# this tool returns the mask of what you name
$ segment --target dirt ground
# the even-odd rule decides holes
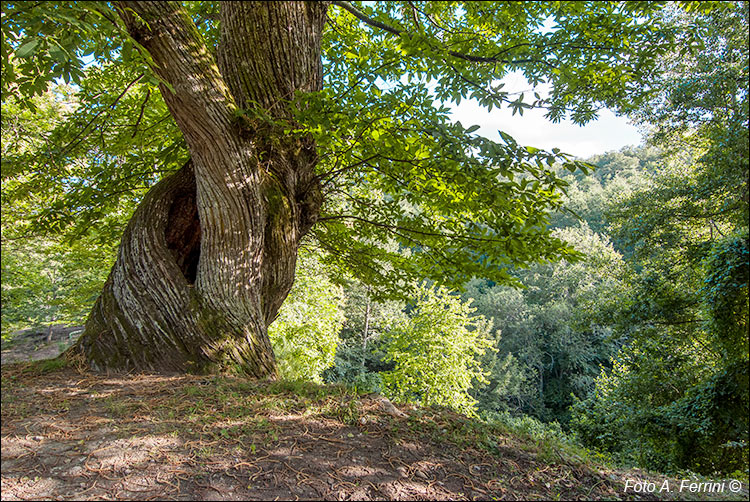
[[[43,360],[56,357],[76,340],[82,331],[84,326],[53,325],[49,328],[29,329],[15,332],[11,341],[3,340],[1,346],[1,363],[6,364],[14,362]]]
[[[322,387],[303,390],[277,385],[198,376],[130,375],[94,375],[68,368],[15,364],[2,367],[2,500],[285,500],[308,499],[347,500],[480,500],[618,499],[624,495],[620,480],[578,465],[544,463],[512,437],[495,437],[496,454],[449,441],[459,426],[443,416],[401,407],[411,418],[398,418],[385,414],[374,399],[346,394],[328,395]]]
[[[620,472],[564,458],[558,451],[542,453],[534,442],[509,434],[479,432],[471,419],[448,411],[399,406],[408,416],[400,416],[375,396],[360,396],[342,387],[282,382],[260,382],[228,377],[145,374],[96,375],[57,360],[27,361],[54,357],[74,341],[76,328],[59,328],[48,341],[46,333],[27,332],[2,349],[2,500],[537,500],[655,500],[657,496],[624,492],[624,478],[650,479],[640,471]],[[747,500],[747,484],[737,499]]]

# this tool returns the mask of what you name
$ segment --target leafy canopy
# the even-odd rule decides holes
[[[475,381],[487,383],[486,372],[482,369],[480,358],[488,349],[494,350],[490,334],[492,325],[481,316],[472,316],[475,310],[471,306],[471,301],[464,302],[444,288],[421,287],[415,290],[415,307],[410,317],[399,323],[388,333],[386,345],[386,360],[394,362],[394,368],[381,374],[386,393],[396,399],[412,401],[424,405],[441,405],[450,407],[468,414],[475,414],[477,401],[468,393]]]
[[[326,272],[311,253],[303,251],[300,255],[296,271],[295,282],[276,319],[269,327],[269,335],[277,360],[281,377],[290,380],[304,380],[322,383],[321,373],[333,365],[337,347],[340,341],[339,336],[344,320],[342,305],[344,301],[342,288],[333,284],[328,280]]]
[[[498,142],[475,135],[477,127],[451,122],[448,103],[472,98],[489,110],[508,106],[520,114],[532,107],[544,107],[553,122],[569,116],[577,123],[589,122],[604,105],[625,112],[647,100],[658,57],[671,46],[675,31],[661,20],[662,2],[374,2],[332,2],[323,38],[324,85],[321,93],[279,97],[280,103],[296,109],[296,123],[283,124],[287,132],[314,136],[320,157],[318,174],[327,198],[312,237],[327,254],[326,262],[355,272],[365,281],[392,293],[416,275],[457,287],[475,275],[511,284],[508,268],[575,256],[572,250],[548,231],[546,213],[561,205],[560,194],[566,184],[550,167],[560,161],[572,171],[587,168],[556,150],[546,152],[516,143],[505,131]],[[41,95],[57,78],[77,84],[76,108],[44,138],[44,147],[3,156],[4,205],[35,200],[28,219],[19,218],[17,227],[30,232],[55,232],[77,238],[125,207],[129,212],[148,187],[183,164],[189,155],[180,132],[164,104],[162,93],[171,91],[156,78],[149,55],[126,34],[118,17],[107,2],[2,2],[2,102],[33,109],[32,95]],[[220,40],[219,2],[184,2],[210,52],[215,53]],[[532,85],[549,84],[549,97],[504,92],[500,79],[512,71],[522,72]],[[238,114],[263,118],[264,110],[239,110]]]
[[[658,80],[660,92],[637,114],[641,120],[653,125],[650,142],[667,152],[659,169],[649,175],[642,186],[619,199],[608,212],[614,238],[625,248],[628,265],[628,289],[618,299],[620,315],[611,316],[626,343],[611,369],[598,378],[594,394],[575,405],[573,425],[587,444],[605,448],[648,467],[662,469],[688,468],[702,473],[746,471],[748,459],[748,404],[750,400],[748,373],[748,144],[748,3],[727,1],[720,9],[687,16],[675,12],[671,22],[697,32],[704,41],[695,54],[677,51],[666,55],[662,64],[667,69]]]

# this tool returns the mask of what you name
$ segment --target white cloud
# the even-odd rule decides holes
[[[453,108],[452,117],[467,127],[475,124],[481,126],[477,133],[494,140],[499,140],[498,130],[508,133],[522,145],[546,149],[558,148],[564,152],[583,158],[628,146],[642,144],[642,136],[636,127],[628,123],[626,118],[617,116],[609,110],[604,110],[599,113],[598,119],[583,126],[578,126],[567,120],[555,124],[544,117],[546,111],[542,109],[525,110],[523,116],[513,114],[510,108],[494,109],[490,112],[473,101],[467,100],[458,105],[448,103]],[[526,103],[533,94],[531,87],[520,74],[511,74],[501,81],[506,84],[503,90],[511,92],[527,92]],[[547,93],[543,88],[536,91],[543,95]]]

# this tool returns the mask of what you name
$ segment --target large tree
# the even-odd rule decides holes
[[[445,101],[471,97],[487,108],[509,106],[521,114],[530,107],[546,107],[551,121],[570,116],[577,123],[588,122],[605,105],[625,112],[647,99],[657,56],[670,46],[673,34],[661,24],[661,4],[637,2],[377,2],[373,4],[334,2],[2,2],[3,97],[33,108],[32,95],[44,92],[56,77],[79,84],[78,107],[33,151],[3,158],[4,204],[34,197],[40,202],[16,232],[54,231],[78,236],[124,206],[140,201],[123,234],[115,265],[73,351],[97,368],[205,371],[228,366],[254,376],[275,375],[275,361],[266,331],[293,284],[297,252],[306,237],[326,253],[328,263],[353,270],[379,290],[397,290],[405,278],[419,276],[456,286],[474,276],[510,283],[507,268],[570,256],[571,250],[548,232],[547,212],[559,206],[562,182],[550,167],[558,160],[573,170],[581,166],[561,154],[518,145],[506,132],[499,143],[473,134],[476,128],[452,122]],[[549,84],[549,95],[530,99],[504,91],[498,80],[511,71],[521,71],[532,85]]]

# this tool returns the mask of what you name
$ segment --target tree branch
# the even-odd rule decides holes
[[[233,113],[236,106],[227,86],[214,60],[196,26],[184,6],[178,2],[127,1],[114,4],[131,37],[147,51],[155,64],[154,71],[161,80],[160,89],[165,102],[189,144],[210,145],[231,126]]]
[[[398,231],[399,228],[407,230],[403,227],[382,225],[368,219],[353,217],[363,222],[378,226],[387,228],[390,233],[412,244],[420,247],[422,252],[439,267],[446,267],[446,264],[452,264],[458,266],[457,262],[450,257],[444,250],[427,244],[411,236]],[[335,216],[321,218],[317,221],[338,219],[341,217]],[[316,239],[319,243],[322,242],[319,235],[316,235]],[[438,258],[434,255],[438,253]],[[348,216],[341,216],[345,218]]]
[[[142,78],[143,78],[144,74],[139,74],[135,79],[131,81],[119,95],[115,99],[110,105],[104,107],[91,118],[80,130],[74,137],[74,138],[63,147],[57,157],[61,158],[78,145],[88,136],[84,135],[91,125],[107,110],[113,110],[119,101],[126,95],[130,88]],[[36,161],[36,157],[32,160]],[[53,163],[54,165],[54,159],[52,159]]]
[[[135,138],[138,131],[138,127],[143,117],[145,111],[145,107],[150,97],[150,89],[147,89],[146,96],[141,106],[139,116],[133,128],[134,129],[131,138]]]
[[[400,35],[402,31],[375,20],[367,16],[352,5],[346,1],[332,1],[333,4],[346,10],[359,19],[367,24],[374,26],[396,35]]]
[[[338,219],[351,219],[375,226],[387,229],[391,231],[399,231],[408,232],[429,237],[437,237],[461,240],[483,242],[502,242],[499,238],[495,239],[462,235],[449,234],[438,232],[429,232],[391,224],[369,220],[364,218],[353,215],[330,215],[332,216],[320,217],[317,221],[319,222]]]
[[[337,1],[331,2],[335,5],[344,9],[349,12],[357,18],[367,24],[381,29],[395,35],[401,35],[404,31],[388,25],[371,18],[346,1]],[[523,63],[538,62],[549,64],[548,62],[541,60],[534,59],[512,60],[508,60],[500,59],[496,57],[478,56],[466,54],[454,51],[447,51],[448,55],[471,62],[486,63],[521,64]]]

